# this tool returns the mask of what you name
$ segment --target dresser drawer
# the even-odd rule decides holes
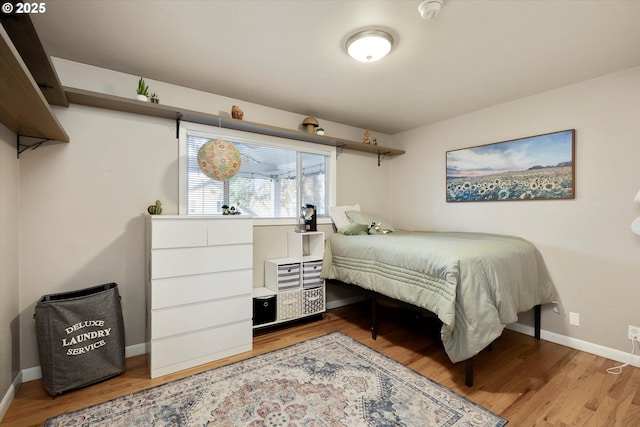
[[[151,251],[151,279],[182,276],[252,268],[253,264],[253,249],[251,244],[243,244],[241,245],[217,246],[210,246],[194,248],[162,249],[156,249]]]
[[[164,248],[195,247],[207,245],[207,223],[201,220],[185,218],[186,219],[158,219],[151,217],[153,225],[151,231],[151,249]]]
[[[213,301],[203,303],[186,305],[170,308],[155,310],[151,312],[151,320],[152,324],[151,335],[151,340],[208,328],[241,321],[252,320],[252,301],[250,293],[245,296],[236,298]]]
[[[252,292],[252,269],[238,270],[178,277],[165,278],[152,280],[151,285],[151,308],[156,309],[220,299],[249,294]]]
[[[224,218],[207,221],[207,231],[208,235],[207,239],[208,245],[223,245],[247,243],[252,243],[253,239],[253,228],[251,220],[222,217]]]
[[[150,362],[151,378],[155,378],[159,376],[178,371],[243,352],[252,350],[252,335],[251,319],[247,321],[216,328],[201,330],[191,333],[151,342]]]

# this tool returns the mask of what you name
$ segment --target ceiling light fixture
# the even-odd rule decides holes
[[[418,7],[419,13],[423,20],[433,19],[440,11],[443,6],[444,0],[423,0]]]
[[[347,53],[353,58],[361,62],[374,62],[386,56],[391,50],[393,46],[393,37],[388,33],[381,30],[365,30],[350,36],[346,43]]]

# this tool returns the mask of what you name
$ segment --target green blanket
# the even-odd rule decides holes
[[[517,313],[529,310],[538,304],[549,303],[556,299],[554,287],[542,256],[534,245],[520,237],[475,233],[431,232],[409,232],[399,231],[384,235],[352,235],[332,234],[327,241],[323,263],[322,277],[356,285],[431,311],[443,322],[441,336],[446,352],[453,362],[463,361],[478,353],[500,335],[505,325],[518,321]]]

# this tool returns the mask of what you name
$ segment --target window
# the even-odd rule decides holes
[[[335,148],[299,141],[184,123],[180,138],[181,160],[181,192],[180,213],[190,215],[204,215],[221,214],[223,205],[234,206],[244,213],[259,219],[297,219],[300,214],[300,205],[315,204],[318,216],[327,216],[333,193],[335,170]],[[226,181],[215,181],[203,174],[197,163],[197,153],[202,144],[216,138],[225,139],[233,143],[242,155],[242,166],[237,175]]]

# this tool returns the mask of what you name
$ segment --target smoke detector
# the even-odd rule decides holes
[[[440,11],[443,6],[444,0],[423,0],[418,7],[418,11],[423,20],[433,19]]]

